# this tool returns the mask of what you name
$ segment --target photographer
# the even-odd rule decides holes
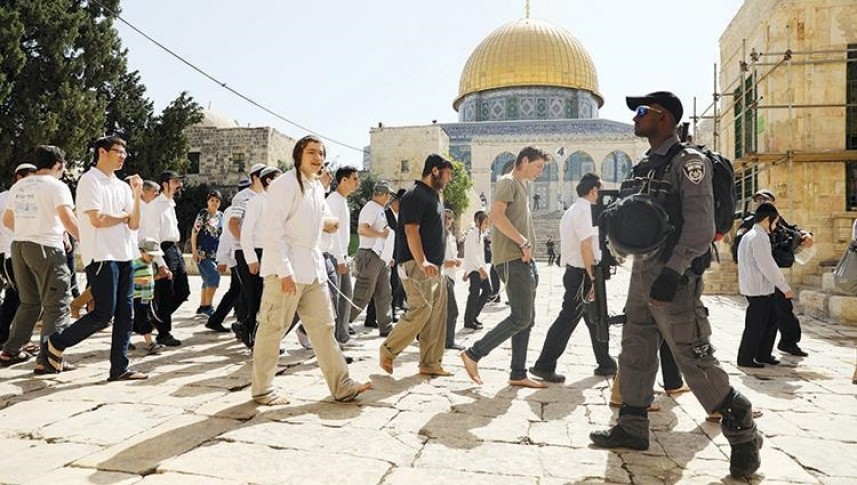
[[[794,313],[792,301],[786,298],[782,291],[776,289],[774,297],[774,309],[776,325],[769,333],[764,336],[760,349],[761,354],[770,355],[776,338],[776,333],[778,329],[781,335],[777,348],[783,352],[805,358],[808,354],[797,345],[801,338],[801,331],[800,322]],[[812,235],[798,226],[790,224],[780,217],[775,229],[770,234],[771,248],[773,257],[779,268],[791,268],[795,261],[795,252],[800,248],[810,248],[814,242]],[[754,226],[753,215],[749,214],[742,222],[736,233],[732,246],[733,258],[737,263],[737,250],[740,240]],[[752,201],[756,207],[764,203],[775,205],[776,198],[770,190],[762,189],[754,194]]]

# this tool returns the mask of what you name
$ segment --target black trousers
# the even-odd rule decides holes
[[[775,288],[774,299],[774,309],[776,321],[776,328],[780,333],[779,347],[785,347],[795,345],[800,342],[802,333],[800,323],[794,312],[792,300],[786,299],[784,293]],[[771,354],[776,334],[775,330],[773,334],[767,335],[764,348],[769,348],[767,355]]]
[[[255,335],[255,330],[257,323],[257,316],[261,302],[263,286],[263,278],[258,274],[250,274],[248,266],[243,251],[239,250],[235,252],[235,258],[237,262],[237,268],[241,281],[241,298],[247,311],[244,323],[250,331],[251,335]],[[262,248],[255,248],[257,259],[261,262],[262,254]]]
[[[152,333],[154,329],[151,313],[152,308],[149,301],[144,301],[139,298],[134,298],[133,332],[139,335],[144,335]]]
[[[172,242],[164,242],[160,244],[164,254],[163,258],[167,267],[173,275],[171,279],[163,278],[155,282],[155,311],[156,317],[155,326],[158,330],[158,339],[164,339],[171,335],[172,325],[172,314],[190,297],[190,291],[188,277],[183,257],[177,244]]]
[[[665,390],[672,390],[681,388],[684,384],[682,376],[674,357],[666,341],[667,340],[662,340],[659,351],[660,362],[661,366],[661,372],[663,380],[663,386]]]
[[[403,308],[406,297],[405,292],[400,280],[397,269],[398,267],[398,262],[391,267],[390,283],[391,282],[392,305],[391,303],[393,313],[395,314],[397,308],[399,309]],[[371,304],[370,307],[374,307],[374,304]]]
[[[768,347],[768,338],[772,348],[773,340],[769,337],[772,331],[775,335],[776,329],[775,294],[770,295],[746,297],[748,304],[745,316],[745,326],[737,356],[738,364],[750,363],[757,358],[768,358],[772,349]]]
[[[221,298],[212,316],[208,318],[208,323],[213,325],[222,324],[229,313],[234,308],[236,311],[238,322],[244,323],[247,317],[246,312],[246,306],[244,302],[241,298],[241,280],[236,267],[231,267],[230,285],[227,291]]]
[[[492,293],[490,278],[482,280],[478,271],[473,271],[468,275],[469,291],[464,314],[464,321],[465,325],[472,325],[477,319]]]
[[[565,352],[569,340],[580,319],[583,318],[589,331],[592,348],[599,367],[607,368],[616,366],[609,355],[609,342],[599,342],[596,338],[596,330],[593,322],[590,322],[583,309],[583,299],[590,291],[592,286],[591,281],[584,269],[567,266],[563,278],[563,284],[565,289],[562,308],[559,314],[549,329],[546,336],[541,353],[534,365],[536,369],[548,372],[555,372],[558,358]]]
[[[443,276],[446,281],[447,303],[447,317],[446,336],[445,343],[447,348],[451,347],[454,343],[456,321],[459,315],[459,311],[457,303],[455,299],[455,294],[454,290],[455,282],[451,277]]]
[[[4,344],[9,336],[10,329],[20,302],[14,277],[14,272],[12,266],[12,259],[4,254],[0,254],[0,259],[4,276],[6,283],[5,291],[2,303],[0,306],[0,345]]]

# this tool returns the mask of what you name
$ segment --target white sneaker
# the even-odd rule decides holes
[[[301,325],[296,331],[297,337],[299,342],[301,346],[305,349],[311,350],[313,347],[311,342],[308,336]]]
[[[340,343],[340,347],[343,348],[353,348],[360,347],[363,345],[358,340],[351,338],[344,343]]]

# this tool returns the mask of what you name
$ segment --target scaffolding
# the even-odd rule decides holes
[[[857,107],[857,99],[848,100],[848,92],[844,103],[795,103],[795,92],[793,88],[794,67],[838,63],[845,64],[847,73],[848,63],[857,63],[857,45],[839,49],[829,49],[794,51],[791,47],[791,26],[787,26],[786,50],[778,52],[760,52],[753,48],[747,53],[747,40],[743,39],[739,73],[724,87],[718,90],[718,64],[714,63],[712,101],[701,113],[697,113],[697,97],[693,98],[693,113],[691,119],[695,138],[699,132],[699,121],[704,120],[713,120],[713,151],[721,151],[721,141],[724,132],[740,121],[740,146],[738,140],[739,134],[735,133],[736,167],[736,176],[740,189],[739,202],[748,197],[748,179],[754,179],[760,172],[782,163],[789,164],[789,189],[794,191],[793,176],[795,162],[814,161],[836,161],[840,162],[857,161],[857,150],[840,150],[820,152],[808,152],[796,151],[794,147],[796,120],[794,115],[797,110],[832,108],[848,109]],[[757,116],[760,111],[788,109],[787,119],[789,144],[784,152],[758,152]],[[788,102],[784,104],[765,104],[765,98],[758,95],[761,83],[774,73],[786,69],[786,78]],[[794,196],[789,196],[789,212],[793,210]],[[857,115],[852,122],[857,124]]]

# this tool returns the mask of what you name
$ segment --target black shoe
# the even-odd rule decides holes
[[[475,330],[479,330],[483,329],[483,325],[479,323],[475,322],[473,323],[465,323],[464,326],[465,328]]]
[[[355,333],[357,333],[353,326],[352,327],[349,323],[348,328],[348,334],[352,336],[357,334]]]
[[[249,330],[245,324],[239,323],[233,323],[231,326],[232,331],[233,331],[238,339],[248,348],[252,349],[253,346],[252,337]]]
[[[534,367],[530,367],[528,372],[535,376],[547,382],[556,383],[560,383],[565,381],[565,376],[557,373],[553,371],[546,371],[538,369]]]
[[[131,351],[136,350],[136,345],[132,343],[129,342],[128,347],[128,351]]]
[[[379,329],[379,336],[384,338],[388,336],[391,331],[394,325],[388,324],[383,329]]]
[[[462,351],[460,350],[465,350],[465,346],[459,343],[455,342],[451,343],[453,344],[448,344],[444,347],[447,349],[456,350]]]
[[[765,366],[764,364],[753,361],[748,362],[744,362],[738,361],[737,364],[739,367],[758,368],[764,368]]]
[[[605,448],[615,448],[622,447],[637,450],[647,450],[649,447],[649,441],[647,437],[637,436],[632,435],[619,426],[615,426],[607,430],[601,430],[592,432],[589,436],[591,441],[596,447]]]
[[[781,346],[780,344],[777,348],[781,351],[795,356],[803,357],[807,357],[808,353],[804,351],[796,344]]]
[[[182,345],[181,341],[177,339],[173,336],[170,333],[165,336],[160,336],[155,340],[160,344],[169,347],[177,347]]]
[[[376,321],[368,322],[370,321],[365,321],[364,324],[365,327],[373,328],[377,328],[378,326]]]
[[[597,367],[594,371],[594,375],[599,376],[610,377],[614,376],[617,372],[617,367]]]
[[[767,356],[769,357],[761,358],[756,358],[755,360],[760,363],[773,365],[777,365],[780,364],[780,360],[778,360],[773,356]]]
[[[730,473],[733,478],[749,478],[757,471],[761,464],[761,460],[759,450],[763,444],[763,438],[757,430],[753,441],[746,443],[731,446],[730,463]]]
[[[225,328],[222,324],[223,323],[213,323],[209,321],[205,325],[205,327],[215,332],[220,333],[225,333],[230,332],[230,329]]]

